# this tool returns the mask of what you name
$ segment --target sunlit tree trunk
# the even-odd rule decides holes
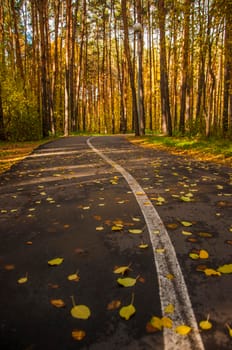
[[[135,135],[138,136],[140,135],[139,124],[138,119],[137,100],[135,84],[135,80],[133,67],[131,58],[131,54],[129,42],[128,24],[127,7],[127,1],[125,0],[121,0],[122,11],[122,15],[124,31],[124,45],[125,53],[127,60],[128,67],[130,79],[131,88],[132,92],[132,102],[133,116],[135,132]]]
[[[189,89],[188,85],[189,83],[189,42],[190,38],[189,34],[190,28],[190,18],[191,0],[185,0],[184,9],[184,41],[183,52],[182,73],[182,80],[181,97],[180,116],[179,129],[182,134],[186,133],[185,132],[186,124],[186,98],[187,92]]]

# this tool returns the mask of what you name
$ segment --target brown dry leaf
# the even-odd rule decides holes
[[[113,310],[118,309],[121,305],[121,301],[119,300],[114,300],[110,302],[107,306],[107,310]]]
[[[48,287],[52,289],[58,289],[59,287],[59,285],[58,284],[48,283]]]
[[[197,234],[199,237],[206,238],[211,238],[213,235],[210,233],[204,232],[200,232]]]
[[[13,264],[6,264],[4,267],[5,270],[10,271],[14,270],[15,269],[15,265]]]
[[[58,308],[61,308],[66,306],[65,302],[61,299],[51,299],[50,302],[52,305]]]
[[[94,215],[93,218],[97,221],[101,221],[102,220],[101,216],[97,215]]]
[[[169,223],[171,224],[167,224],[167,227],[170,229],[175,229],[179,226],[178,225],[177,223]]]
[[[154,333],[159,331],[159,329],[153,327],[151,323],[152,322],[147,322],[146,327],[146,332],[149,333]]]
[[[72,332],[72,338],[78,341],[80,341],[86,336],[86,332],[84,330],[74,329]]]

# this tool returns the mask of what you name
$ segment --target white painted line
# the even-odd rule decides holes
[[[158,275],[160,300],[163,316],[165,307],[169,304],[174,304],[175,310],[171,317],[173,321],[173,329],[164,328],[163,332],[164,340],[164,350],[204,350],[204,346],[199,332],[198,327],[188,292],[180,266],[178,262],[175,250],[170,239],[167,231],[162,221],[153,205],[142,188],[132,175],[119,165],[93,146],[90,137],[87,141],[88,146],[123,176],[129,185],[142,211],[150,236],[151,244],[152,242],[155,263]],[[175,328],[180,325],[187,325],[193,329],[187,336],[180,335],[175,332]],[[155,249],[164,248],[164,253],[157,253]],[[171,280],[167,278],[167,274],[172,274],[175,278]]]

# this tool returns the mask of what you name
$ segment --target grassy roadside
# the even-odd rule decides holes
[[[127,138],[132,142],[141,146],[149,148],[153,148],[167,150],[172,153],[191,157],[203,161],[207,161],[220,163],[232,167],[232,144],[231,140],[222,139],[216,138],[203,139],[182,137],[173,137],[157,136],[151,135],[153,136],[135,137],[131,136]]]
[[[46,139],[45,140],[26,142],[0,142],[0,174],[6,171],[11,168],[11,166],[15,164],[26,157],[29,154],[36,148],[42,144],[43,144],[49,141],[50,140]]]

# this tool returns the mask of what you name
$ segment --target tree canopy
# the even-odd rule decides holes
[[[60,134],[68,135],[72,132],[122,133],[134,131],[136,135],[144,134],[145,129],[170,135],[177,134],[231,136],[232,130],[232,0],[65,0],[0,0],[0,139],[19,140],[38,139],[49,135]]]

